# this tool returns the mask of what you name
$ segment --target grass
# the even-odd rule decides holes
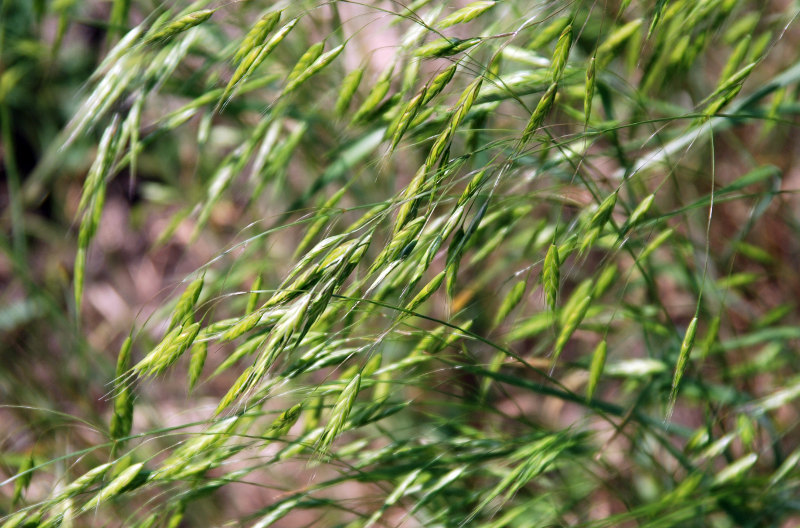
[[[0,526],[423,526],[427,527],[618,526],[794,526],[799,524],[798,350],[798,140],[797,5],[742,0],[588,2],[232,2],[6,2],[0,7],[0,106],[3,169],[0,318],[1,338]]]

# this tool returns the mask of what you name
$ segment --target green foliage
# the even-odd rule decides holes
[[[0,319],[0,423],[10,424],[0,442],[0,526],[485,526],[787,526],[800,520],[796,402],[800,395],[796,265],[800,247],[797,189],[797,14],[786,2],[767,9],[757,0],[544,1],[286,2],[5,1],[0,4],[0,111],[3,169]]]

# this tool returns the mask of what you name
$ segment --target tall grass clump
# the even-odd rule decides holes
[[[800,33],[797,3],[744,0],[311,2],[5,1],[0,4],[0,109],[3,165],[0,320],[2,340],[0,379],[0,526],[492,527],[567,526],[794,526],[800,522],[800,488],[798,260],[800,253],[800,143],[797,132]]]

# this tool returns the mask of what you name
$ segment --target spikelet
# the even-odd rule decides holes
[[[607,341],[604,339],[598,344],[593,353],[590,369],[589,378],[586,391],[586,401],[590,402],[594,395],[600,378],[604,369],[607,353]]]
[[[593,298],[598,298],[602,296],[615,281],[618,269],[614,263],[612,263],[605,267],[596,281],[592,293]]]
[[[236,52],[233,59],[235,63],[239,63],[250,51],[263,44],[268,35],[275,27],[280,20],[282,11],[277,11],[263,15],[255,25],[248,32]]]
[[[369,116],[375,112],[378,108],[391,87],[392,78],[392,74],[394,70],[394,65],[390,64],[380,76],[370,92],[351,120],[351,124],[361,123],[367,120]]]
[[[189,374],[189,390],[191,391],[196,385],[202,372],[206,359],[208,351],[208,341],[200,341],[195,344],[192,350],[191,355],[188,374]]]
[[[200,323],[194,323],[188,326],[184,326],[176,327],[167,334],[160,344],[155,347],[149,354],[133,367],[133,371],[139,376],[148,376],[160,374],[175,362],[192,344],[200,329]]]
[[[551,244],[546,254],[542,271],[542,284],[546,299],[547,305],[551,310],[555,310],[558,294],[560,282],[560,267],[559,252],[558,248],[555,244]]]
[[[659,24],[665,7],[669,0],[657,0],[652,19],[651,23],[648,30],[647,38],[649,39],[656,28]]]
[[[265,313],[265,310],[259,309],[249,313],[236,324],[231,327],[220,336],[220,341],[229,341],[237,338],[252,330],[261,320]]]
[[[642,19],[635,19],[615,31],[607,38],[603,42],[598,48],[596,55],[599,67],[603,68],[615,57],[614,50],[638,32],[642,25]]]
[[[300,72],[293,78],[290,77],[289,81],[281,94],[284,95],[290,93],[307,80],[327,66],[345,49],[343,44],[319,56],[314,62],[307,66],[304,70]]]
[[[30,483],[33,475],[33,468],[35,467],[35,463],[32,451],[28,456],[24,458],[18,469],[16,479],[14,482],[14,488],[12,498],[12,504],[17,504],[22,497],[24,491],[26,490]]]
[[[247,80],[271,53],[285,38],[292,30],[299,21],[296,17],[285,25],[277,32],[264,44],[249,51],[238,66],[224,90],[220,98],[219,106],[228,101],[232,96],[235,89],[239,84]]]
[[[452,135],[465,118],[475,102],[479,94],[483,79],[480,75],[464,90],[460,96],[448,125]]]
[[[326,454],[336,437],[341,431],[351,411],[356,398],[360,390],[361,374],[359,373],[354,376],[343,389],[332,410],[328,424],[326,425],[317,445],[318,452],[322,455]]]
[[[575,307],[566,313],[564,325],[561,329],[556,340],[554,347],[551,370],[554,368],[557,361],[564,349],[567,343],[584,318],[588,309],[591,304],[592,297],[588,295],[581,299]]]
[[[190,438],[171,454],[161,465],[157,470],[150,474],[149,480],[166,481],[182,478],[210,468],[209,463],[213,465],[219,455],[213,453],[230,437],[240,420],[240,416],[233,416],[218,421],[201,433]],[[207,456],[212,453],[211,459]]]
[[[392,139],[390,150],[393,151],[396,147],[409,127],[420,108],[425,95],[425,89],[412,98],[398,115],[396,122],[392,127],[387,128],[387,135],[390,135]]]
[[[469,4],[466,6],[452,13],[436,24],[439,29],[444,29],[459,24],[466,23],[476,18],[493,7],[497,2],[493,0],[481,0]]]
[[[181,33],[201,24],[210,18],[214,13],[215,9],[205,9],[196,11],[183,16],[179,19],[175,20],[168,24],[163,28],[149,35],[145,42],[149,44],[158,41],[165,41],[170,39]]]
[[[446,87],[452,79],[456,72],[457,68],[457,64],[452,64],[439,74],[426,86],[425,95],[421,104],[423,107]]]
[[[317,209],[317,215],[319,218],[312,223],[308,228],[303,238],[294,253],[293,260],[297,260],[300,255],[309,247],[311,243],[322,230],[329,222],[330,218],[330,212],[338,203],[347,191],[347,186],[340,189],[335,193]]]
[[[676,401],[678,392],[682,378],[688,365],[688,362],[693,346],[697,328],[698,319],[695,315],[688,326],[685,335],[681,344],[680,350],[674,374],[665,421],[668,422],[672,415]]]
[[[109,499],[117,495],[138,476],[145,463],[138,463],[128,467],[117,476],[96,495],[81,508],[81,512],[85,512],[90,510]]]
[[[740,66],[742,62],[746,57],[752,37],[751,35],[746,35],[737,45],[726,63],[721,73],[719,78],[723,80],[730,79]]]
[[[251,366],[246,368],[233,384],[227,393],[223,396],[213,414],[217,416],[251,387],[254,382],[253,371],[253,367]]]
[[[497,313],[494,320],[494,326],[498,326],[519,303],[524,295],[527,285],[527,280],[523,280],[517,282],[508,293],[503,300]]]
[[[446,272],[443,271],[438,274],[410,301],[407,304],[404,308],[405,311],[410,312],[414,312],[416,308],[435,293],[441,285],[445,277]]]
[[[563,75],[569,55],[572,42],[572,25],[568,24],[562,31],[556,45],[551,67],[552,82],[556,84],[560,81]]]
[[[454,55],[477,45],[483,39],[479,38],[460,39],[458,38],[441,38],[430,42],[417,48],[414,53],[414,57],[425,58],[439,58]]]
[[[334,109],[336,115],[340,117],[344,115],[349,107],[354,95],[358,88],[362,79],[364,71],[364,67],[362,67],[349,72],[342,82]]]
[[[76,479],[60,491],[57,500],[62,501],[85,491],[91,486],[101,479],[106,472],[113,466],[115,462],[109,462],[98,465]]]
[[[584,125],[588,124],[591,116],[592,105],[596,82],[596,74],[595,70],[596,66],[596,61],[595,57],[592,57],[586,70],[585,90],[584,99]]]
[[[631,214],[626,224],[625,229],[629,229],[635,225],[646,215],[653,203],[655,196],[654,194],[650,194],[641,202]]]
[[[637,260],[640,261],[647,259],[650,255],[668,239],[673,235],[675,229],[669,228],[661,233],[648,244],[638,257]]]
[[[115,375],[115,387],[116,395],[114,399],[114,410],[110,427],[110,435],[112,439],[118,439],[126,436],[130,433],[133,417],[133,395],[130,387],[126,385],[123,379],[130,367],[131,361],[132,337],[128,336],[123,343],[118,356]]]
[[[324,48],[324,42],[317,42],[309,47],[298,60],[293,68],[287,76],[287,82],[290,82],[296,78],[309,68],[310,65],[321,56]]]
[[[554,20],[547,26],[542,29],[537,31],[535,37],[526,47],[531,50],[539,49],[550,43],[553,39],[557,38],[570,23],[570,17],[561,17]]]
[[[280,414],[272,423],[263,435],[269,438],[278,438],[284,436],[298,420],[303,410],[303,405],[302,404],[297,404]]]
[[[234,365],[240,360],[245,357],[254,354],[267,341],[268,337],[267,335],[256,334],[234,349],[232,353],[225,358],[217,367],[210,376],[210,378],[214,378]]]
[[[718,315],[712,319],[705,337],[702,342],[701,349],[701,358],[706,358],[711,351],[718,338],[721,322],[721,317]]]
[[[600,204],[590,220],[590,227],[595,228],[595,227],[599,228],[605,225],[610,218],[616,203],[617,197],[617,192],[613,192],[606,197]]]
[[[552,83],[539,101],[531,116],[531,117],[523,132],[520,144],[524,145],[528,143],[536,131],[541,127],[555,100],[555,96],[557,91],[558,83]]]
[[[169,328],[170,329],[182,324],[189,318],[191,318],[192,313],[201,293],[204,283],[204,277],[201,276],[190,284],[181,296],[173,312]]]

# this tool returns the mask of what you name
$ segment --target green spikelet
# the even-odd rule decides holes
[[[559,82],[563,76],[569,55],[572,42],[572,25],[570,24],[563,29],[556,45],[551,67],[552,81],[555,85]]]
[[[603,371],[605,364],[607,352],[607,342],[605,339],[598,344],[592,355],[592,359],[590,368],[589,379],[586,391],[586,398],[587,402],[591,401],[595,393],[598,383]]]
[[[189,368],[189,390],[191,391],[196,385],[202,372],[206,359],[208,351],[208,341],[202,341],[197,343],[196,343],[192,350]]]
[[[595,73],[596,61],[595,57],[592,57],[589,62],[586,72],[584,103],[584,124],[588,124],[591,116],[592,105],[596,82]]]
[[[256,24],[252,27],[243,40],[236,52],[233,59],[235,63],[239,63],[250,51],[263,44],[269,34],[275,27],[280,20],[282,12],[278,11],[264,14]]]
[[[688,361],[693,347],[697,328],[698,319],[695,315],[688,326],[684,338],[681,344],[680,350],[674,374],[665,421],[669,421],[672,415],[681,381],[688,365]]]
[[[523,280],[517,282],[508,293],[503,300],[494,320],[494,326],[498,326],[519,303],[522,299],[527,287],[527,280]]]
[[[203,288],[205,278],[201,276],[190,284],[181,296],[174,310],[169,327],[169,329],[184,323],[186,319],[191,318],[192,314]]]
[[[194,11],[170,23],[163,28],[150,35],[146,42],[151,43],[158,41],[165,41],[170,39],[181,33],[201,24],[210,18],[216,10],[210,9]]]
[[[352,71],[346,76],[342,82],[334,109],[336,115],[340,117],[344,115],[349,107],[352,100],[359,86],[363,76],[364,68],[359,68]]]
[[[565,318],[565,322],[557,338],[555,343],[552,361],[552,369],[563,351],[567,343],[584,318],[588,309],[591,304],[592,296],[585,296],[572,310],[568,312]]]
[[[434,78],[427,86],[421,105],[424,106],[444,89],[454,76],[457,69],[457,64],[452,64]]]
[[[551,310],[555,310],[559,288],[560,278],[560,265],[558,248],[555,244],[551,244],[546,254],[542,271],[542,284],[546,299],[547,305]]]
[[[520,144],[524,145],[528,143],[535,133],[543,124],[546,117],[553,105],[558,87],[557,83],[552,83],[539,101],[530,119],[523,132]]]

